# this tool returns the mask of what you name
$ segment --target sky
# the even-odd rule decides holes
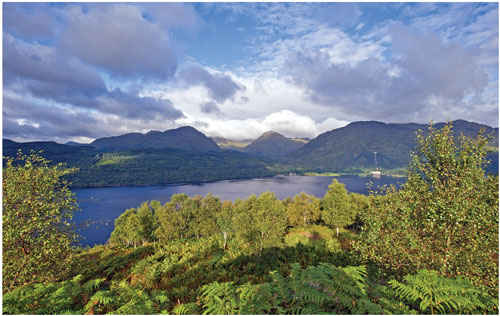
[[[499,118],[498,44],[498,3],[176,3],[8,3],[3,3],[3,137],[18,141],[52,140],[62,143],[69,141],[90,142],[97,138],[135,132],[160,131],[190,125],[209,136],[220,136],[237,140],[254,139],[270,129],[289,137],[315,137],[322,133],[358,121],[374,120],[389,123],[423,123],[462,119],[497,127]]]

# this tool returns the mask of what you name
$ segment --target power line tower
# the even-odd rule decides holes
[[[375,163],[376,169],[373,171],[371,171],[371,174],[373,178],[379,178],[381,177],[381,173],[378,168],[377,159],[377,152],[374,152]]]

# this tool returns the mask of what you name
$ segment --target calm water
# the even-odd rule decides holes
[[[405,182],[403,178],[386,178],[376,179],[360,177],[324,177],[302,176],[278,176],[270,178],[241,180],[230,180],[213,182],[209,183],[155,186],[126,186],[103,188],[78,189],[73,191],[77,194],[81,211],[75,213],[74,220],[77,224],[89,220],[98,222],[89,227],[80,230],[80,234],[85,238],[82,242],[82,246],[106,243],[114,227],[114,220],[128,208],[137,207],[144,201],[159,200],[163,204],[169,201],[172,195],[178,193],[185,193],[190,196],[199,195],[205,196],[208,192],[224,201],[240,198],[244,199],[253,194],[259,195],[263,192],[268,191],[274,192],[279,199],[285,199],[303,191],[322,198],[333,178],[337,178],[339,182],[344,183],[346,188],[349,192],[368,194],[367,183],[372,180],[374,187]]]

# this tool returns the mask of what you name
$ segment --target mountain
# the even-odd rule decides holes
[[[247,146],[242,149],[242,151],[255,156],[266,157],[275,159],[280,158],[291,152],[296,150],[305,145],[304,139],[299,141],[290,139],[276,132],[272,131],[268,131],[260,136],[260,137]]]
[[[71,166],[85,167],[91,165],[97,160],[98,153],[95,148],[88,146],[81,145],[79,146],[73,146],[61,144],[51,141],[40,141],[20,143],[7,139],[3,139],[3,157],[15,157],[20,149],[24,155],[28,154],[32,150],[36,152],[42,151],[42,156],[54,163],[65,163]]]
[[[89,146],[89,144],[87,143],[82,143],[71,141],[67,142],[66,141],[65,145],[72,146]]]
[[[209,137],[222,149],[228,149],[239,150],[244,147],[252,143],[254,140],[249,139],[241,140],[242,141],[233,140],[222,137]]]
[[[302,138],[291,138],[291,140],[292,140],[304,143],[307,143],[312,139],[304,137]]]
[[[186,126],[175,129],[167,130],[163,132],[157,131],[151,131],[145,134],[137,133],[130,133],[118,136],[100,138],[89,144],[102,152],[121,151],[134,150],[150,148],[172,148],[195,151],[206,152],[216,152],[221,150],[215,142],[191,126]]]
[[[94,146],[75,146],[50,142],[34,142],[20,143],[7,139],[3,139],[3,156],[15,157],[20,149],[24,155],[32,151],[41,152],[41,156],[53,163],[64,163],[69,167],[76,167],[76,172],[67,173],[64,177],[75,187],[84,187],[126,185],[145,185],[175,183],[193,183],[231,179],[258,178],[272,176],[277,174],[268,168],[268,163],[260,159],[241,152],[229,151],[223,151],[213,142],[197,131],[193,132],[190,128],[183,128],[165,132],[152,131],[146,134],[134,133],[108,139],[103,139],[97,142],[103,150],[99,151]],[[143,146],[138,146],[137,142],[141,139],[146,142]],[[172,148],[180,145],[184,148]],[[167,147],[152,148],[163,145]],[[117,150],[112,152],[111,147]]]
[[[378,166],[385,169],[405,168],[409,165],[410,152],[415,149],[415,134],[417,130],[428,131],[428,125],[412,123],[406,124],[389,124],[373,121],[352,122],[345,127],[329,131],[320,135],[297,150],[288,154],[282,161],[309,171],[334,171],[355,172],[364,169],[375,169],[374,152],[377,152]],[[455,136],[462,134],[468,137],[475,137],[481,128],[485,129],[486,134],[491,134],[495,137],[489,144],[493,147],[498,147],[498,128],[492,128],[488,126],[461,120],[453,121],[453,129]],[[492,159],[492,165],[498,165],[498,149],[497,154],[492,153],[488,156]],[[438,123],[434,127],[441,129],[446,123]],[[495,167],[498,173],[498,166]]]

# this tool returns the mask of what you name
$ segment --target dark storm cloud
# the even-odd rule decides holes
[[[205,102],[200,104],[200,111],[207,114],[220,114],[221,112],[219,108],[215,102],[211,101],[207,102]]]
[[[199,66],[191,66],[185,69],[184,69],[178,74],[178,78],[188,86],[203,85],[208,91],[210,96],[217,102],[222,103],[226,100],[233,98],[238,90],[243,90],[244,88],[232,80],[230,76],[219,74],[215,74],[213,75],[203,68]]]
[[[81,6],[72,6],[66,15],[66,26],[60,40],[61,48],[67,53],[122,78],[136,78],[146,80],[157,80],[166,79],[173,75],[177,67],[177,55],[166,30],[144,18],[142,12],[137,6],[126,4],[91,5],[85,13]]]
[[[339,119],[352,119],[367,118],[388,121],[425,120],[440,117],[443,106],[453,104],[458,107],[463,107],[464,96],[469,93],[480,93],[487,85],[487,74],[475,63],[476,57],[475,52],[453,43],[443,43],[438,37],[431,34],[416,34],[407,28],[399,27],[393,29],[391,33],[394,54],[398,57],[388,63],[376,58],[369,58],[354,65],[348,64],[331,64],[329,53],[296,53],[289,59],[287,64],[292,81],[303,88],[312,100],[332,107],[342,114]]]

